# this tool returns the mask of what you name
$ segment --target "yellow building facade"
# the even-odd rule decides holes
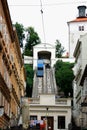
[[[5,128],[10,125],[9,124],[11,118],[14,114],[15,119],[18,119],[18,117],[20,113],[20,100],[23,95],[24,97],[25,85],[25,72],[22,57],[21,53],[18,39],[17,34],[14,28],[13,28],[10,15],[7,1],[5,0],[0,0],[0,110],[3,106],[4,111],[3,115],[0,116],[0,128]]]

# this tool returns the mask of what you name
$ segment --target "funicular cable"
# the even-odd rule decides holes
[[[44,20],[43,14],[42,1],[40,0],[41,11],[40,9],[42,18],[42,25],[43,29],[44,41],[46,45],[46,40],[45,33]]]

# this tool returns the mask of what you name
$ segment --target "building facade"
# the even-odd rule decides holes
[[[87,113],[86,108],[87,110],[87,106],[86,102],[87,104],[86,94],[87,96],[86,92],[87,82],[86,78],[87,76],[86,70],[87,72],[87,51],[86,53],[87,47],[87,42],[86,44],[87,38],[87,19],[86,10],[86,6],[82,5],[83,6],[78,6],[78,17],[76,19],[69,22],[68,21],[69,33],[69,57],[75,59],[75,65],[73,69],[73,70],[75,77],[73,81],[73,115],[76,125],[83,128],[87,128]]]
[[[16,120],[15,124],[16,122],[17,124],[17,120],[19,113],[20,115],[20,100],[21,96],[24,96],[25,78],[25,72],[23,64],[22,57],[21,53],[18,39],[17,34],[15,29],[13,28],[9,11],[7,0],[0,0],[0,109],[3,108],[4,110],[3,114],[0,117],[0,128],[1,128],[5,129],[6,127],[10,125],[11,124],[9,124],[12,117],[14,117],[14,120]]]
[[[58,96],[58,92],[55,79],[55,72],[54,65],[56,61],[55,56],[55,48],[53,45],[45,43],[42,43],[35,46],[34,45],[33,52],[33,65],[34,73],[33,84],[32,97],[30,98],[23,98],[23,100],[22,105],[23,103],[22,109],[23,111],[22,116],[23,126],[25,129],[29,125],[33,127],[33,128],[38,125],[37,124],[36,122],[42,123],[40,125],[44,124],[41,122],[45,121],[45,129],[48,130],[61,130],[59,129],[67,130],[68,128],[68,126],[71,122],[71,114],[72,116],[71,107],[71,98],[62,98]],[[25,115],[25,111],[26,109],[26,114]],[[43,67],[39,69],[39,67]],[[28,108],[29,111],[27,111]],[[27,63],[29,63],[28,61]],[[41,72],[43,73],[40,73]]]
[[[44,62],[49,62],[50,60],[50,64],[52,68],[55,63],[55,46],[47,43],[42,43],[40,44],[39,44],[33,47],[33,70],[34,68],[34,71],[37,66],[37,60],[39,59],[43,59],[46,61]]]
[[[22,101],[23,106],[22,107],[22,119],[23,127],[26,128],[29,126],[30,126],[34,129],[38,128],[37,127],[38,122],[41,125],[39,126],[43,125],[43,121],[45,121],[45,127],[42,128],[45,128],[47,130],[56,130],[54,129],[58,130],[62,129],[64,130],[68,130],[69,126],[69,125],[71,122],[72,111],[71,110],[71,100],[73,99],[69,98],[58,98],[53,94],[40,94],[38,98],[30,98],[24,97]]]
[[[73,68],[74,72],[75,78],[73,82],[74,92],[74,97],[73,101],[74,103],[73,116],[75,120],[77,126],[84,127],[84,128],[86,127],[87,129],[87,121],[86,116],[87,112],[86,108],[87,110],[87,105],[84,103],[87,103],[87,98],[86,100],[87,92],[87,71],[86,73],[87,69],[86,71],[87,67],[87,50],[86,52],[87,48],[87,34],[86,34],[81,37],[80,38],[77,43],[76,47],[74,51],[75,63],[74,70]]]

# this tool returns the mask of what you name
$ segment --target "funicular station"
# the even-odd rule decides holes
[[[71,98],[61,98],[58,96],[58,92],[55,79],[55,71],[54,67],[55,61],[55,46],[46,43],[42,43],[35,46],[34,45],[33,52],[33,66],[34,72],[33,87],[32,98],[30,98],[28,99],[29,105],[29,117],[31,129],[33,130],[37,129],[42,130],[59,130],[61,129],[66,130],[68,129],[68,125],[71,121]]]

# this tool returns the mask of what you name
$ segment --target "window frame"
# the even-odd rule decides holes
[[[84,26],[82,25],[83,26],[79,26],[79,31],[84,31]]]
[[[57,125],[58,129],[65,129],[66,123],[65,124],[66,120],[65,116],[58,116],[58,127]]]

